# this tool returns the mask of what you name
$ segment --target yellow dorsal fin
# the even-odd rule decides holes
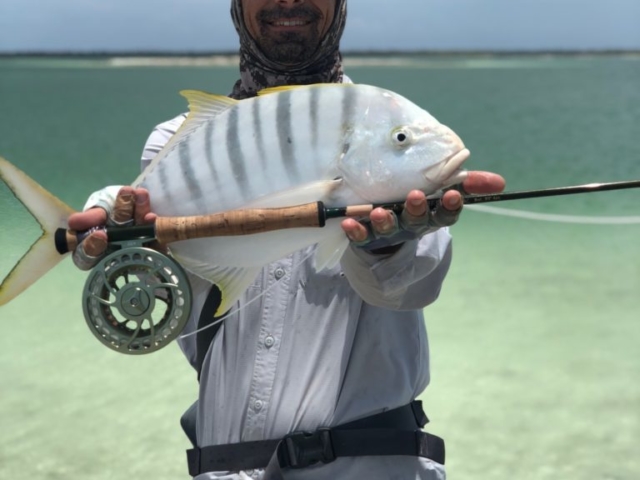
[[[190,111],[185,120],[175,133],[156,156],[146,170],[148,172],[158,164],[177,144],[207,121],[238,104],[240,101],[222,95],[218,95],[196,90],[184,90],[179,93],[187,99]],[[138,185],[145,176],[145,171],[136,178],[132,185]]]
[[[212,116],[220,113],[237,104],[239,101],[226,96],[208,93],[203,91],[191,90],[184,90],[179,93],[187,99],[190,111],[190,117],[195,116]]]

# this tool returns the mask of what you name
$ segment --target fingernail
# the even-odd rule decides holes
[[[384,234],[388,233],[392,231],[395,225],[391,223],[391,224],[385,221],[380,221],[382,222],[374,222],[376,226],[377,231],[382,234]]]
[[[388,227],[389,225],[386,219],[378,220],[371,219],[372,223],[376,225],[378,229],[382,229]]]
[[[453,198],[455,199],[448,199],[446,203],[447,203],[447,208],[451,210],[455,210],[459,209],[462,205],[462,201],[458,198]]]
[[[409,203],[414,206],[420,206],[423,202],[423,200],[421,199],[413,198],[409,200]]]

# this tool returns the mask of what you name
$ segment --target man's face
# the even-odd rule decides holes
[[[242,0],[242,6],[245,25],[248,31],[264,54],[271,60],[282,64],[293,65],[302,63],[312,55],[331,26],[335,13],[336,0]]]

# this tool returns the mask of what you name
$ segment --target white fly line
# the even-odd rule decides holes
[[[467,205],[463,208],[485,213],[523,219],[561,223],[584,224],[613,225],[623,225],[640,224],[640,216],[581,216],[571,215],[551,214],[511,209],[482,205]]]

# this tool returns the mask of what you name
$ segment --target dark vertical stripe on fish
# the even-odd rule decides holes
[[[296,182],[300,179],[295,160],[292,134],[291,111],[291,91],[285,91],[278,94],[276,113],[276,128],[278,136],[280,151],[283,164],[289,178]]]
[[[201,205],[203,204],[203,193],[190,160],[190,152],[189,143],[183,140],[179,145],[179,152],[180,169],[188,188],[191,198]]]
[[[246,160],[241,147],[239,132],[239,110],[241,103],[228,110],[229,114],[227,125],[226,140],[227,152],[235,180],[239,188],[241,194],[245,199],[250,195],[247,175],[245,166]]]
[[[342,111],[342,133],[341,140],[342,144],[341,149],[341,157],[345,156],[350,147],[349,141],[351,132],[353,129],[355,118],[355,112],[357,101],[357,90],[349,86],[343,86]]]
[[[312,146],[314,150],[317,148],[318,142],[318,114],[320,87],[311,87],[310,90],[310,97],[309,112],[310,116],[311,132]]]
[[[257,149],[260,157],[260,161],[264,171],[268,170],[267,169],[267,161],[261,119],[261,104],[262,102],[260,98],[255,98],[257,99],[253,99],[252,110],[253,124],[255,133],[256,143]]]
[[[162,191],[162,195],[168,199],[170,203],[172,203],[171,198],[171,191],[169,187],[169,183],[167,175],[166,168],[167,163],[166,162],[157,166],[157,168],[160,184]]]
[[[215,165],[213,151],[214,124],[213,120],[209,120],[206,125],[204,143],[205,141],[205,154],[206,160],[211,172],[214,181],[218,186],[219,180]]]
[[[343,92],[342,105],[342,127],[344,132],[351,130],[353,126],[355,114],[355,109],[357,100],[356,96],[357,90],[350,86],[346,85],[342,87]]]

